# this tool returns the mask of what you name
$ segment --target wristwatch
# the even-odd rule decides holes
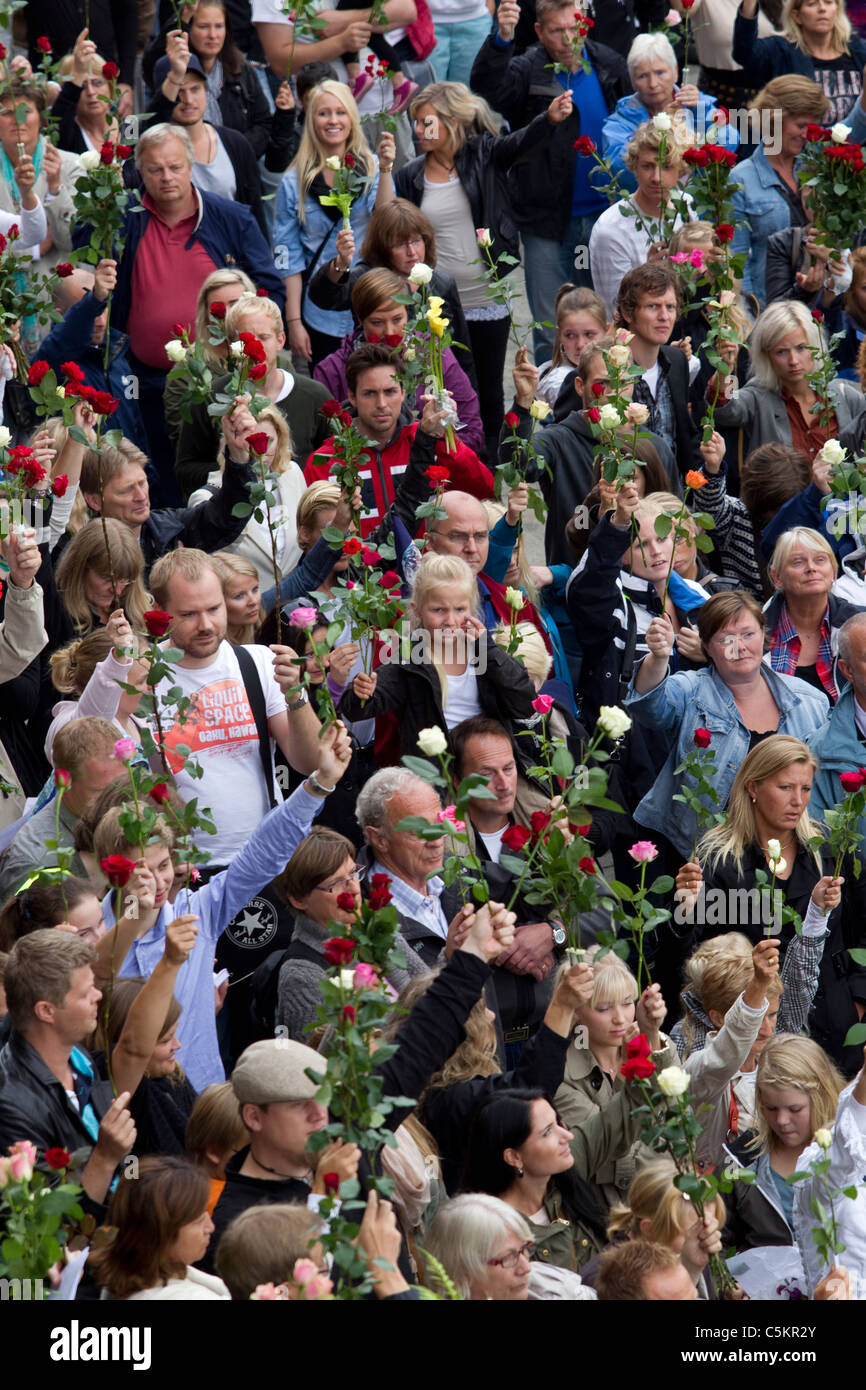
[[[315,773],[310,773],[307,778],[306,781],[311,790],[314,794],[322,797],[326,797],[334,791],[336,787],[327,787],[319,782]]]
[[[292,702],[286,701],[286,710],[290,712],[295,712],[301,708],[309,702],[309,695],[306,687],[302,687],[297,699]]]
[[[558,950],[564,947],[567,939],[565,930],[560,923],[551,923],[554,945]]]

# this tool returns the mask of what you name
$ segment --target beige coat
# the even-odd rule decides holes
[[[43,595],[41,587],[34,582],[29,589],[20,589],[9,581],[6,588],[5,618],[0,628],[0,680],[8,681],[20,674],[47,644],[48,637],[44,627]],[[25,798],[16,773],[0,741],[0,778],[13,787],[15,791],[0,793],[0,829],[7,827],[23,813]]]

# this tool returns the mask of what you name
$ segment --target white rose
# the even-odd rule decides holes
[[[600,423],[602,427],[611,430],[615,429],[621,425],[622,419],[619,412],[616,407],[608,403],[602,406],[600,410]]]
[[[719,300],[720,306],[722,309],[731,307],[735,303],[736,297],[734,291],[729,290],[725,290],[720,293]]]
[[[669,1098],[674,1098],[684,1094],[688,1089],[690,1082],[690,1074],[683,1068],[675,1065],[666,1068],[657,1074],[656,1081],[656,1087],[663,1095]]]
[[[338,171],[342,166],[342,162],[340,158],[336,156],[333,156],[326,159],[326,166],[333,171]]]
[[[634,334],[624,328],[618,328],[614,335],[616,343],[628,345],[634,337]]]
[[[649,419],[649,409],[644,405],[638,402],[632,402],[627,407],[625,413],[625,418],[630,424],[640,426],[645,424]]]
[[[668,113],[663,111],[653,116],[652,120],[653,128],[658,131],[665,132],[672,130],[672,121],[671,117]]]
[[[236,358],[241,358],[244,354],[244,345],[242,341],[237,340],[230,345],[231,355]]]
[[[61,398],[65,398],[66,394],[66,389],[62,386],[57,386],[55,394]]]
[[[409,283],[417,287],[431,282],[433,273],[431,267],[425,263],[419,261],[413,267],[408,277]]]
[[[85,152],[79,156],[79,162],[81,167],[86,171],[90,171],[96,168],[100,163],[100,156],[98,152],[91,150]]]
[[[476,233],[477,245],[482,249],[491,247],[492,241],[492,237],[489,228],[477,228]]]
[[[613,741],[617,741],[631,728],[632,722],[629,716],[619,707],[601,706],[596,724],[597,728],[606,736]]]
[[[767,847],[769,859],[774,860],[781,858],[781,848],[780,841],[776,839],[769,839]]]
[[[354,967],[341,967],[339,978],[341,987],[345,990],[354,990]]]
[[[419,731],[417,743],[422,752],[430,756],[434,756],[444,753],[447,747],[447,742],[444,732],[437,726]]]
[[[416,360],[417,352],[414,347],[409,347],[404,350],[403,355],[404,361],[412,362]]]
[[[627,366],[631,359],[631,353],[629,348],[623,344],[615,344],[604,353],[610,364],[619,368]]]
[[[534,400],[529,407],[529,412],[532,418],[538,421],[543,421],[551,414],[552,408],[548,403],[542,400]]]
[[[513,609],[517,611],[521,610],[525,604],[525,596],[518,590],[510,587],[506,589],[505,597],[507,604]]]
[[[772,871],[776,874],[784,874],[787,868],[787,861],[783,858],[779,858],[772,861],[771,865]]]
[[[184,361],[188,354],[187,350],[182,341],[178,339],[172,339],[164,345],[164,349],[167,356],[172,362],[178,363]]]
[[[837,144],[842,144],[846,143],[851,133],[851,128],[841,123],[837,123],[831,129],[830,133],[832,141]]]
[[[832,466],[836,466],[844,461],[846,457],[846,450],[837,439],[829,439],[821,449],[818,455],[819,460]]]
[[[826,1150],[830,1148],[832,1143],[832,1136],[830,1131],[824,1127],[815,1132],[813,1137],[815,1142],[822,1148]]]
[[[12,436],[10,430],[6,427],[0,426],[0,448],[5,448],[10,445]]]

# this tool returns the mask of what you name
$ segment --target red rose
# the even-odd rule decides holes
[[[734,227],[730,224],[718,224],[715,228],[715,234],[719,241],[723,243],[728,243],[733,239],[734,233]]]
[[[116,147],[116,153],[119,159],[123,159],[124,160],[130,157],[132,153],[132,148],[124,144],[118,144]]]
[[[343,1018],[350,1024],[354,1024],[356,1015],[355,1007],[352,1005],[346,1005],[343,1009]]]
[[[100,153],[100,160],[103,165],[110,165],[113,161],[114,157],[115,147],[112,142],[106,142],[101,146]]]
[[[808,124],[804,138],[808,141],[822,141],[829,138],[829,131],[821,126],[816,124]]]
[[[592,395],[596,398],[603,396],[607,388],[607,383],[605,382],[598,381],[593,383],[591,389]]]
[[[644,1080],[652,1077],[656,1070],[655,1065],[650,1059],[638,1057],[625,1062],[621,1068],[620,1073],[627,1080],[639,1079]]]
[[[17,240],[20,236],[20,230],[17,223],[13,223],[8,229],[7,234],[9,241]]]
[[[160,638],[164,636],[172,622],[172,615],[162,610],[150,610],[144,613],[144,620],[147,631],[151,637]]]
[[[61,372],[69,379],[82,383],[86,380],[84,373],[77,363],[70,361],[61,364]]]
[[[359,554],[363,548],[361,540],[355,536],[345,538],[342,549],[342,554],[351,556]]]
[[[362,551],[362,561],[365,566],[372,568],[381,563],[382,557],[377,551],[368,547],[364,547]]]
[[[0,44],[0,61],[4,61],[7,55],[7,51],[5,45]]]
[[[263,345],[254,335],[247,333],[239,333],[238,337],[244,344],[244,356],[256,363],[261,363],[266,361],[266,354]]]
[[[711,742],[711,732],[704,728],[700,727],[694,731],[693,740],[695,745],[700,748],[707,748]]]
[[[821,324],[823,321],[824,316],[822,311],[818,309],[813,309],[811,312],[811,316],[816,323]]]
[[[350,426],[352,423],[352,416],[348,410],[341,410],[339,417],[341,423],[345,426]]]
[[[714,109],[712,114],[714,124],[720,125],[729,123],[729,109],[719,103]]]
[[[67,1168],[70,1162],[70,1153],[61,1147],[53,1147],[45,1150],[45,1160],[48,1166],[57,1171]]]
[[[170,794],[167,784],[163,782],[158,782],[150,789],[149,794],[150,798],[158,804],[164,804],[170,800]]]
[[[683,10],[688,10],[692,8],[696,0],[681,0]]]
[[[72,275],[74,271],[74,266],[69,263],[58,263],[55,267],[55,272],[59,278],[66,278]]]
[[[343,160],[344,166],[351,169],[355,167],[355,157],[350,153],[346,153]]]
[[[134,862],[122,855],[112,855],[101,860],[100,868],[110,885],[116,888],[121,888],[125,886],[135,870]]]
[[[718,164],[726,162],[727,156],[727,151],[721,147],[714,145],[710,145],[703,147],[706,149],[709,161],[712,163]]]
[[[46,36],[41,36],[36,39],[35,48],[40,52],[44,54],[49,54],[52,50],[51,40]]]
[[[185,332],[184,326],[179,323],[174,323],[171,330],[173,336],[178,339],[182,339]]]
[[[335,418],[340,415],[342,407],[336,400],[330,399],[323,404],[320,409],[320,413],[327,418]]]
[[[429,478],[433,486],[436,487],[443,485],[450,480],[450,470],[444,466],[434,464],[425,470],[425,476]]]
[[[119,69],[117,63],[110,61],[104,64],[102,68],[102,75],[107,81],[115,81],[119,75]]]
[[[111,396],[110,393],[99,391],[92,391],[87,398],[91,406],[95,413],[105,416],[113,414],[119,405],[119,401]]]
[[[590,407],[585,412],[587,419],[594,424],[598,424],[600,420],[600,410],[596,407]]]
[[[340,1181],[339,1174],[335,1172],[330,1172],[323,1175],[323,1183],[326,1194],[338,1195],[339,1191]]]
[[[337,898],[337,906],[340,910],[348,912],[354,912],[356,908],[356,903],[354,895],[348,892],[344,892],[339,894]]]
[[[392,898],[390,891],[390,877],[385,874],[374,874],[371,879],[369,899],[369,905],[374,911],[385,907],[391,902]]]
[[[68,476],[64,475],[58,475],[53,481],[51,487],[52,494],[57,498],[62,498],[65,494],[68,488],[69,483]]]
[[[588,135],[581,135],[574,143],[573,147],[579,154],[587,156],[592,155],[596,149],[596,144]]]
[[[28,385],[37,387],[51,370],[49,363],[43,360],[37,360],[31,364],[28,374]]]
[[[848,772],[840,774],[840,781],[843,788],[847,795],[852,795],[860,790],[866,783],[866,778],[858,771],[854,772]]]
[[[210,307],[208,311],[209,315],[215,319],[222,320],[226,317],[227,308],[224,302],[220,301],[215,301]]]
[[[264,379],[267,375],[267,363],[254,363],[248,370],[248,377],[250,380],[257,381]]]
[[[381,584],[382,588],[388,590],[401,586],[402,582],[400,576],[396,572],[388,571],[381,576]]]
[[[68,790],[72,783],[71,775],[66,769],[55,769],[53,776],[54,785],[57,789],[63,791]]]
[[[269,292],[266,288],[260,287],[256,289],[256,296],[262,298],[269,298]]]
[[[531,814],[530,822],[531,830],[534,837],[539,837],[548,827],[552,818],[550,813],[541,811],[537,811]]]
[[[588,874],[595,874],[597,870],[594,860],[590,857],[582,857],[579,861],[578,867],[584,872]]]
[[[262,457],[267,451],[271,441],[268,435],[263,432],[259,432],[246,437],[246,441],[249,446],[251,451]]]
[[[327,961],[332,965],[341,966],[349,962],[354,952],[356,944],[353,939],[336,937],[328,940],[324,945],[324,954]]]
[[[530,832],[527,828],[517,825],[512,825],[507,828],[502,836],[502,844],[511,850],[518,851],[522,850],[529,841],[531,837]]]
[[[651,1051],[647,1035],[640,1033],[626,1043],[627,1058],[631,1059],[639,1057],[649,1057]]]
[[[505,423],[508,428],[513,430],[519,425],[519,417],[516,412],[510,411],[505,415],[504,420]]]

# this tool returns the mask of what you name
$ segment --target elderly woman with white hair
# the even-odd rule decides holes
[[[626,162],[626,147],[639,125],[665,112],[681,126],[684,142],[702,144],[708,138],[717,106],[715,99],[692,85],[677,86],[678,69],[675,53],[669,41],[661,33],[639,34],[634,40],[627,56],[627,65],[634,92],[620,99],[603,124],[603,150],[624,187],[634,190],[636,181]],[[717,127],[711,141],[730,149],[737,149],[739,137],[735,128],[723,123]]]
[[[595,1300],[596,1293],[583,1283],[579,1275],[567,1269],[534,1261],[535,1246],[529,1224],[524,1216],[499,1198],[480,1193],[458,1195],[440,1209],[433,1221],[426,1239],[426,1252],[438,1262],[462,1298],[470,1301]],[[439,1289],[439,1275],[432,1262],[427,1261],[425,1283]]]
[[[866,404],[863,394],[850,382],[837,377],[828,389],[833,408],[829,418],[822,423],[819,415],[811,413],[819,398],[807,378],[817,369],[821,348],[821,329],[806,306],[796,301],[778,301],[770,306],[758,317],[749,342],[754,375],[745,385],[737,389],[734,377],[710,377],[707,388],[707,401],[717,400],[716,424],[719,429],[744,428],[749,432],[751,449],[774,441],[800,450],[812,460],[830,438],[837,436],[857,417]],[[738,350],[735,344],[720,344],[719,352],[732,371]]]

